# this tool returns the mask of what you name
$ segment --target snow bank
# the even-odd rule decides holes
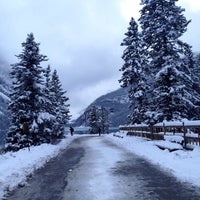
[[[161,168],[170,172],[180,180],[189,182],[194,185],[200,186],[200,170],[199,166],[200,160],[200,147],[195,147],[193,151],[179,150],[173,152],[169,152],[169,150],[162,150],[157,147],[159,145],[176,148],[180,147],[179,144],[173,143],[169,143],[169,141],[151,141],[144,138],[131,136],[126,136],[125,132],[117,133],[117,134],[124,138],[115,137],[111,134],[106,137],[113,142],[131,152],[143,157],[153,163],[160,165]]]
[[[25,183],[26,180],[29,175],[33,173],[36,169],[40,168],[47,162],[52,158],[57,156],[61,150],[66,148],[66,146],[70,144],[72,140],[76,138],[77,137],[67,137],[61,141],[58,145],[44,144],[34,147],[30,147],[30,151],[26,148],[21,150],[17,152],[9,152],[0,156],[0,200],[6,192],[11,190],[15,187],[20,183]]]
[[[164,126],[162,125],[169,126],[183,126],[184,123],[184,126],[200,126],[200,120],[195,120],[191,121],[190,119],[190,121],[186,119],[181,120],[183,121],[166,121],[159,123],[158,123],[153,126]]]
[[[169,150],[161,150],[156,146],[160,145],[169,148],[173,148],[177,149],[181,147],[180,144],[169,142],[172,140],[181,140],[181,137],[177,138],[173,137],[166,138],[166,141],[152,141],[145,138],[129,136],[126,136],[126,132],[114,133],[121,137],[113,137],[113,134],[106,135],[105,137],[109,140],[129,151],[143,157],[153,163],[160,165],[161,168],[170,172],[175,176],[181,180],[189,182],[195,185],[200,186],[200,170],[199,166],[200,160],[200,147],[196,147],[193,151],[178,150],[173,152],[169,152]],[[52,158],[58,155],[61,150],[71,143],[71,141],[79,136],[68,137],[64,139],[57,145],[44,144],[36,147],[32,147],[30,151],[26,148],[14,153],[9,152],[0,156],[0,200],[7,191],[11,190],[15,187],[20,183],[25,183],[27,177],[34,172],[34,170],[41,167],[48,161]]]

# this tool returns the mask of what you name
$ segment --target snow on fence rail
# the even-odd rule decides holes
[[[154,140],[163,140],[166,134],[167,135],[173,135],[182,136],[183,138],[183,144],[186,148],[186,144],[192,144],[199,145],[200,147],[200,120],[196,120],[198,121],[192,121],[172,122],[168,122],[158,123],[152,126],[150,126],[143,124],[136,125],[120,126],[119,129],[123,131],[127,131],[127,135],[130,135],[144,137]]]

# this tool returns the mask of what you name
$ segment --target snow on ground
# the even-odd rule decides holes
[[[192,121],[190,120],[184,119],[181,121],[170,121],[172,122],[164,121],[156,124],[153,126],[183,126],[183,124],[186,126],[199,126],[200,122],[200,120],[196,120]]]
[[[61,141],[58,145],[44,144],[41,145],[36,147],[32,147],[31,146],[30,151],[26,148],[21,150],[17,152],[9,152],[5,154],[0,155],[0,199],[2,198],[5,192],[10,190],[17,186],[20,183],[25,183],[27,176],[28,176],[33,173],[36,169],[40,168],[53,157],[57,156],[62,149],[66,148],[66,146],[70,144],[72,140],[77,137],[67,137]]]
[[[195,147],[193,151],[183,150],[184,149],[171,152],[168,150],[162,150],[157,147],[157,145],[165,146],[169,148],[173,148],[177,149],[181,145],[175,143],[171,143],[168,141],[151,141],[144,138],[131,136],[126,136],[126,132],[121,132],[114,134],[122,137],[114,137],[113,134],[106,136],[107,138],[123,148],[136,154],[143,157],[153,163],[161,166],[161,168],[170,172],[180,180],[189,182],[194,185],[200,186],[200,166],[199,168],[200,160],[200,147]]]
[[[181,180],[189,182],[195,185],[200,186],[200,147],[195,147],[193,151],[189,151],[183,150],[180,144],[170,142],[172,138],[164,138],[167,140],[165,141],[151,141],[147,139],[139,137],[130,136],[126,136],[126,132],[120,132],[114,134],[121,137],[114,137],[113,134],[106,135],[105,138],[111,141],[127,150],[136,154],[143,157],[153,163],[160,165],[163,169],[168,171]],[[52,158],[58,155],[60,151],[70,144],[72,140],[79,136],[73,137],[67,137],[61,141],[58,145],[43,144],[36,147],[32,147],[29,152],[27,148],[21,150],[17,152],[9,152],[0,156],[0,199],[2,198],[5,192],[10,190],[17,186],[20,183],[25,183],[27,176],[33,173],[35,169],[37,169],[41,167]],[[157,147],[160,146],[165,147],[169,149],[181,149],[173,152],[171,152],[168,150],[162,150]],[[179,141],[182,138],[173,138],[175,140]],[[96,168],[97,172],[102,169]]]

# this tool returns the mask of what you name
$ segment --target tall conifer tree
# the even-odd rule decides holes
[[[53,126],[53,131],[55,139],[56,138],[61,138],[64,134],[64,129],[70,118],[71,117],[69,113],[69,102],[68,104],[69,99],[70,98],[66,97],[66,93],[67,92],[63,91],[62,85],[59,79],[59,77],[56,70],[54,70],[52,75],[51,84],[50,82],[51,88],[50,89],[52,104],[52,113],[55,117],[55,121],[56,120]]]
[[[109,114],[108,110],[104,107],[100,107],[99,110],[99,124],[100,132],[103,134],[108,133],[109,127]]]
[[[98,110],[97,106],[93,105],[90,110],[88,118],[88,122],[90,129],[91,130],[89,130],[91,134],[96,134],[98,133],[99,125],[99,117]]]
[[[23,48],[22,53],[17,56],[19,62],[12,65],[12,70],[11,75],[13,79],[13,92],[11,95],[11,102],[9,106],[9,110],[11,111],[11,124],[9,132],[6,139],[6,146],[8,150],[17,150],[21,148],[26,147],[30,145],[35,145],[40,144],[43,137],[43,122],[41,116],[41,112],[45,99],[42,92],[43,83],[42,76],[42,69],[40,63],[47,60],[46,56],[39,53],[39,43],[36,43],[32,33],[27,36],[26,42],[22,43]]]
[[[186,31],[189,23],[183,14],[184,9],[176,5],[177,0],[142,0],[143,7],[141,10],[141,16],[139,20],[142,30],[142,35],[145,47],[148,51],[149,69],[152,73],[151,82],[151,90],[153,101],[151,109],[149,113],[153,114],[154,122],[159,122],[165,120],[179,120],[183,118],[189,118],[189,110],[194,109],[197,105],[200,99],[197,93],[193,96],[193,79],[192,81],[189,65],[184,64],[183,58],[188,54],[185,52],[189,52],[191,47],[187,44],[181,41],[180,38]]]
[[[46,99],[46,103],[44,105],[44,109],[43,107],[44,113],[42,114],[46,115],[46,118],[44,120],[44,133],[46,141],[47,142],[51,142],[52,140],[52,136],[54,139],[54,128],[53,128],[56,121],[56,117],[54,114],[55,110],[53,102],[53,99],[51,91],[51,77],[52,77],[50,65],[48,65],[46,69],[44,71],[45,82],[44,84],[45,86],[43,90],[44,95]]]
[[[122,71],[122,76],[120,80],[118,81],[120,82],[122,87],[129,87],[129,97],[131,112],[129,116],[130,123],[134,124],[135,123],[141,123],[146,119],[145,114],[147,109],[147,105],[148,105],[146,96],[148,87],[146,81],[146,77],[145,72],[146,62],[145,49],[143,48],[143,44],[142,42],[140,33],[138,31],[138,26],[134,19],[132,17],[131,20],[129,24],[128,31],[129,32],[125,33],[126,37],[123,41],[121,45],[126,47],[123,54],[122,58],[124,61],[124,63],[120,71]]]

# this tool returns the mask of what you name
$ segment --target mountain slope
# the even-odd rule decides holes
[[[110,115],[109,113],[110,126],[118,126],[122,124],[127,124],[127,116],[129,113],[128,94],[127,90],[123,88],[121,88],[117,90],[109,93],[98,98],[91,104],[85,109],[84,113],[80,115],[76,121],[75,119],[74,125],[77,126],[85,125],[85,118],[87,118],[87,115],[92,105],[100,106],[105,107],[108,111],[109,109]]]
[[[10,84],[10,80],[8,70],[8,66],[5,64],[1,62],[0,63],[0,144],[4,143],[5,135],[9,127],[9,115],[8,110],[7,108],[10,101],[9,95],[11,88]]]

